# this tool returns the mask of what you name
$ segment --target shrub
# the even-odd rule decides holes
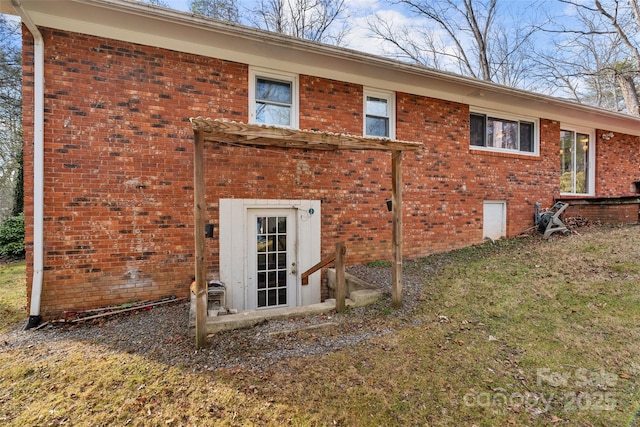
[[[25,237],[24,220],[24,212],[19,215],[7,218],[0,225],[0,256],[11,259],[19,259],[24,258],[25,254],[24,237]]]

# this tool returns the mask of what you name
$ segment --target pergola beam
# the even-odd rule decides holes
[[[191,118],[193,130],[203,132],[207,141],[221,142],[236,144],[270,146],[289,148],[295,148],[317,150],[367,150],[390,151],[415,151],[423,147],[421,143],[351,135],[312,131],[260,125],[254,125],[228,121],[197,118]]]

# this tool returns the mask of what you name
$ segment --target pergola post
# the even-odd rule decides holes
[[[402,306],[402,267],[403,261],[402,257],[403,251],[402,224],[402,173],[401,169],[402,161],[402,151],[392,151],[392,254],[393,258],[392,263],[392,302],[393,306],[398,308]]]
[[[195,248],[195,266],[196,338],[196,348],[200,349],[206,345],[207,298],[207,290],[205,256],[206,249],[205,240],[205,210],[204,157],[204,133],[201,131],[196,131],[194,137],[194,226]]]

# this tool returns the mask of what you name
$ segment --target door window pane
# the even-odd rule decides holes
[[[266,291],[262,290],[263,291],[258,291],[258,307],[262,307],[266,306]]]
[[[277,304],[277,290],[275,289],[270,289],[268,292],[268,305],[271,306],[276,306]]]
[[[287,217],[265,216],[256,218],[257,238],[256,262],[257,288],[257,308],[264,308],[280,306],[286,304],[287,282],[289,261],[287,257]]]
[[[260,273],[258,273],[258,289],[266,288],[266,273],[262,272]]]
[[[589,183],[589,160],[590,138],[588,134],[574,132],[572,131],[561,130],[560,135],[560,191],[564,193],[588,194],[590,190]]]
[[[575,164],[575,185],[576,193],[586,193],[589,191],[588,186],[588,159],[589,135],[577,133],[576,138],[576,144],[575,151],[576,155]]]
[[[286,289],[282,288],[281,287],[278,291],[278,302],[280,305],[287,304],[287,300],[286,295],[287,297]]]

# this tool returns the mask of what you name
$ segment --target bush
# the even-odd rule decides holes
[[[19,214],[21,215],[10,217],[4,220],[0,226],[0,257],[12,259],[23,259],[25,255],[24,236],[25,238],[24,217],[24,213]]]

